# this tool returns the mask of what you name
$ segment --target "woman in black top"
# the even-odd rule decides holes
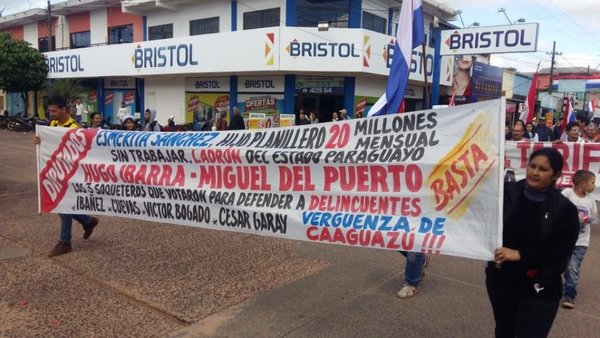
[[[495,337],[519,337],[523,336],[544,337],[548,335],[557,312],[562,292],[562,282],[561,275],[566,267],[578,236],[579,224],[577,208],[555,188],[555,183],[561,173],[563,165],[562,155],[556,150],[551,148],[541,148],[530,155],[525,181],[505,182],[503,220],[503,247],[496,249],[493,263],[489,261],[486,271],[486,285],[496,322]]]

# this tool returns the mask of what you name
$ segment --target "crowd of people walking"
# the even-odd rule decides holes
[[[590,225],[598,221],[596,202],[589,194],[595,190],[595,174],[587,170],[579,170],[572,177],[574,186],[561,192],[555,185],[563,170],[564,159],[560,152],[553,148],[541,148],[533,152],[528,159],[525,180],[505,182],[504,192],[502,246],[496,249],[493,260],[489,261],[485,270],[487,291],[496,323],[495,333],[497,337],[531,336],[548,336],[559,307],[574,309],[582,261],[590,241]],[[506,125],[506,140],[521,142],[528,141],[575,142],[599,142],[598,124],[581,120],[567,124],[564,129],[558,124],[548,125],[546,119],[540,117],[530,124],[519,120],[512,125]],[[403,299],[413,297],[419,292],[419,288],[430,259],[428,255],[418,252],[401,252],[406,258],[403,286],[396,296]],[[83,239],[88,239],[100,221],[95,217],[71,214],[59,214],[61,227],[58,244],[50,251],[49,257],[71,253],[71,231],[73,220],[79,221],[84,229]],[[63,97],[51,97],[48,103],[48,110],[52,119],[50,126],[80,128],[81,115],[76,108],[71,111]],[[121,126],[123,130],[161,131],[161,126],[156,120],[156,112],[147,108],[142,120],[138,122],[132,114],[125,113],[120,116]],[[210,123],[214,130],[242,130],[247,128],[239,109],[234,106],[231,121],[227,124],[227,111],[221,111]],[[316,112],[311,110],[308,115],[303,108],[298,110],[297,125],[306,125],[319,122]],[[104,128],[101,113],[91,113],[91,128]],[[346,108],[332,113],[332,121],[349,120]],[[35,135],[33,142],[39,144],[43,141]],[[73,107],[77,107],[80,103],[73,101]]]
[[[567,123],[563,132],[562,121],[553,120],[550,124],[544,117],[539,117],[532,122],[525,123],[525,121],[517,120],[511,125],[507,123],[505,126],[505,140],[510,141],[553,142],[557,141],[576,142],[600,142],[600,135],[597,122],[593,121],[588,121],[584,118],[580,118],[576,121]]]

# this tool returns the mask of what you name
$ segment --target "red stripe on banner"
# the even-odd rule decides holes
[[[85,158],[91,147],[92,141],[96,135],[97,129],[69,129],[63,136],[60,143],[40,173],[40,184],[41,206],[42,212],[51,212],[60,202],[67,191],[69,179],[74,175],[78,168],[79,162]]]

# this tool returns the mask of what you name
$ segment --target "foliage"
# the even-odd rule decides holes
[[[42,96],[52,96],[56,95],[65,97],[67,100],[71,100],[73,98],[79,97],[81,93],[85,91],[85,88],[82,86],[80,80],[75,79],[62,78],[64,79],[56,79],[51,81],[48,89],[48,86],[44,86],[44,88],[42,91]]]
[[[7,33],[0,33],[0,88],[8,92],[20,93],[25,103],[25,114],[28,106],[27,91],[39,91],[44,84],[47,77],[47,68],[44,55],[24,41],[14,39]]]

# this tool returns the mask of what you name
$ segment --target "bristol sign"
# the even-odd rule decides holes
[[[440,55],[458,55],[481,54],[533,52],[537,50],[537,43],[539,24],[536,23],[514,25],[483,27],[445,30],[441,32],[442,41]]]

